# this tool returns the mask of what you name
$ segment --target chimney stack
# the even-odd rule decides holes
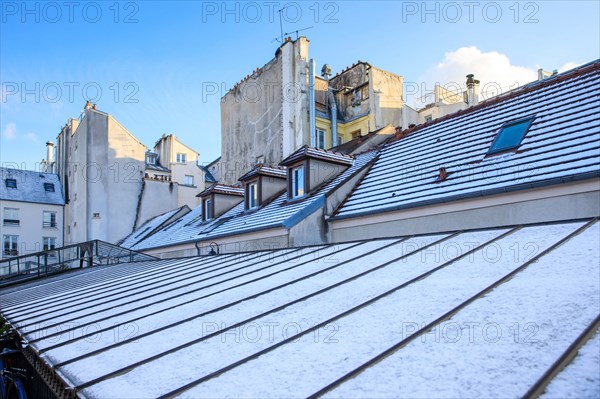
[[[467,87],[467,104],[471,106],[473,105],[477,105],[479,101],[479,85],[480,81],[475,79],[474,78],[474,74],[468,74],[466,83]]]
[[[88,109],[92,108],[92,105],[90,101],[88,99],[85,105],[84,109]]]
[[[48,141],[46,144],[47,150],[46,161],[45,172],[49,173],[53,173],[54,169],[54,165],[53,152],[54,143],[52,141]]]

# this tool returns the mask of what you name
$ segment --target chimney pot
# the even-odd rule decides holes
[[[87,99],[84,109],[90,109],[92,106],[90,101],[88,100]]]
[[[96,104],[94,103],[92,107],[93,110],[96,110],[97,108]]]

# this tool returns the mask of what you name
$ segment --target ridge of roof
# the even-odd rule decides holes
[[[581,76],[595,70],[600,70],[600,59],[598,59],[554,76],[549,77],[541,81],[534,81],[489,99],[482,101],[476,105],[463,109],[415,126],[397,132],[395,136],[389,143],[403,138],[420,130],[460,116],[464,116],[488,107],[533,91],[542,88],[553,85],[577,76]]]

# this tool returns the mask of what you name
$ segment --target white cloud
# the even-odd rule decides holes
[[[41,142],[36,134],[30,132],[25,135],[25,139],[30,142],[37,144],[40,144]]]
[[[574,62],[569,62],[558,68],[558,72],[561,73],[571,69],[573,69],[580,66],[581,64]]]
[[[7,140],[11,140],[15,138],[16,138],[17,134],[16,124],[14,123],[8,123],[5,127],[2,132],[2,136],[4,136]]]
[[[431,91],[436,82],[456,93],[458,87],[465,88],[467,74],[474,74],[476,79],[480,81],[480,91],[483,99],[495,94],[500,90],[504,92],[528,83],[537,79],[537,68],[513,65],[506,55],[493,51],[485,53],[475,46],[458,48],[457,50],[445,53],[444,59],[424,72],[418,80],[423,83],[426,90]],[[418,93],[421,95],[426,93]]]

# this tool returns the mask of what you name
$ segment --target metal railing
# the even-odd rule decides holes
[[[129,262],[155,260],[155,257],[115,245],[99,240],[93,240],[85,242],[14,257],[7,258],[0,260],[0,281],[22,277],[40,277],[71,269],[101,265],[112,265]]]

